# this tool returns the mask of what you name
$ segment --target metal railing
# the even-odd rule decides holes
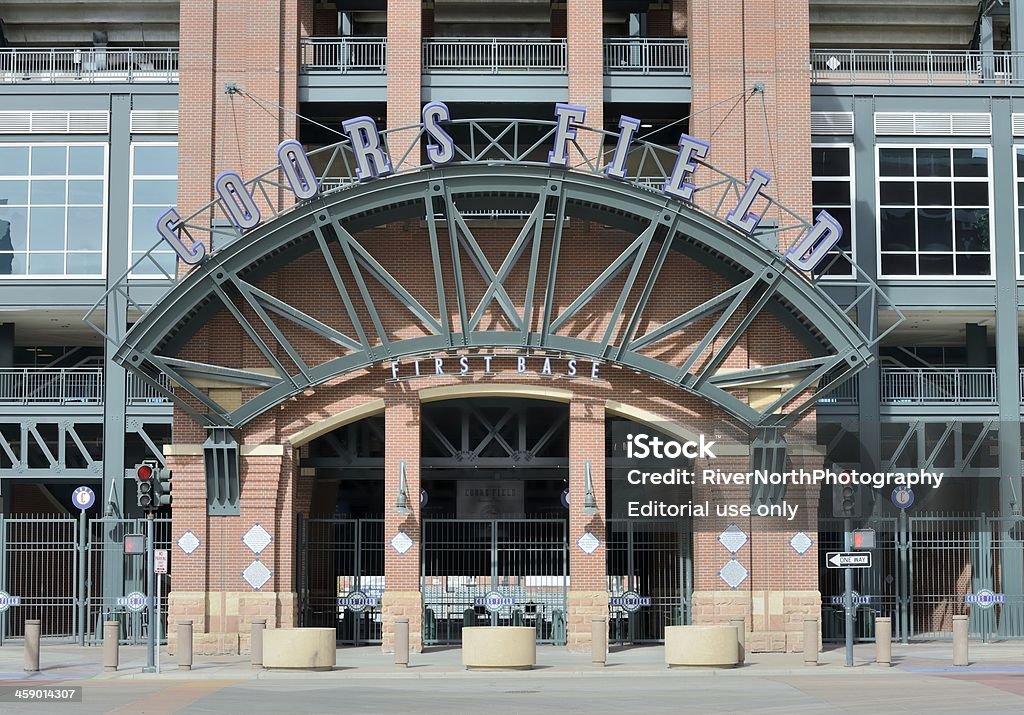
[[[647,74],[668,73],[690,75],[690,62],[689,43],[687,38],[613,38],[604,40],[604,74]]]
[[[961,404],[990,405],[996,403],[996,368],[897,368],[883,367],[881,371],[881,403],[889,405],[920,404]]]
[[[0,372],[0,404],[103,404],[103,372],[101,368],[74,368],[60,369],[38,368],[2,368]]]
[[[0,82],[12,83],[35,80],[51,83],[76,82],[145,82],[178,83],[179,53],[177,48],[150,49],[66,48],[48,48],[32,49],[18,48],[14,49],[0,49]]]
[[[128,371],[126,393],[127,403],[131,405],[150,404],[169,404],[170,400],[156,389],[145,382],[134,373]],[[157,377],[157,382],[166,389],[170,389],[170,380],[166,374],[161,373]]]
[[[0,368],[0,405],[68,405],[72,404],[99,405],[104,402],[104,377],[103,368]],[[127,385],[127,403],[132,404],[167,404],[169,400],[133,374],[129,374]],[[166,375],[161,375],[157,380],[166,387],[170,384]]]
[[[836,386],[829,392],[818,400],[817,404],[822,405],[854,405],[858,404],[858,392],[859,380],[857,375],[855,375]],[[827,379],[823,381],[823,385],[828,384],[831,380]]]
[[[567,72],[566,40],[562,38],[429,38],[423,40],[423,52],[422,63],[424,72],[482,72],[494,74],[509,72]]]
[[[950,85],[1021,84],[1024,80],[1024,52],[960,50],[840,50],[819,49],[810,51],[811,83],[828,84]]]
[[[384,74],[387,66],[387,38],[363,37],[342,37],[324,38],[306,37],[301,39],[301,52],[300,71],[304,73],[318,73],[322,72]]]

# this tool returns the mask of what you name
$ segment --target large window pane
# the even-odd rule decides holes
[[[33,180],[31,183],[31,204],[35,206],[42,205],[64,205],[66,202],[66,181],[62,180]]]
[[[957,250],[964,251],[988,251],[990,246],[989,213],[987,209],[957,209],[955,213]]]
[[[104,146],[72,146],[69,150],[69,174],[74,175],[104,176]]]
[[[847,147],[812,147],[812,175],[816,177],[845,176],[850,176],[850,153]]]
[[[890,176],[914,176],[914,162],[913,149],[909,148],[881,148],[879,151],[879,175],[883,177]]]
[[[0,175],[7,176],[29,176],[29,147],[16,147],[0,146]]]
[[[40,146],[36,145],[31,150],[31,172],[32,176],[66,175],[67,167],[67,146]]]
[[[958,254],[956,257],[956,269],[957,275],[970,275],[983,276],[991,273],[991,257],[987,254],[980,255],[974,254]]]
[[[27,258],[25,253],[18,253],[2,252],[0,255],[0,275],[25,275],[27,268]]]
[[[953,213],[951,209],[918,209],[917,214],[919,232],[918,237],[920,251],[953,251]]]
[[[952,206],[952,200],[951,185],[947,182],[919,182],[917,186],[918,196],[918,205],[927,206]]]
[[[954,148],[953,153],[954,175],[958,177],[988,177],[988,151],[984,148]]]
[[[987,182],[981,182],[959,181],[954,183],[954,193],[956,205],[961,206],[989,206],[988,193],[988,186]]]
[[[897,182],[885,181],[880,184],[880,203],[883,205],[914,205],[914,186],[913,182]]]
[[[29,251],[46,250],[63,250],[65,241],[65,208],[30,208],[30,222]],[[39,272],[31,269],[32,263],[30,259],[30,270],[34,273]]]
[[[917,176],[922,177],[946,177],[950,176],[950,150],[947,148],[934,148],[926,147],[916,149],[916,156]]]
[[[26,205],[28,201],[28,181],[22,180],[0,180],[0,206],[5,205]]]
[[[142,144],[135,144],[133,174],[137,176],[177,176],[177,146],[158,146]]]
[[[923,253],[919,255],[919,271],[920,275],[953,275],[953,254],[927,254]]]
[[[27,209],[21,208],[8,208],[0,206],[0,251],[25,251],[27,247]]]
[[[103,242],[103,212],[101,208],[72,207],[68,209],[68,242],[67,246],[69,250],[102,250]]]
[[[916,250],[914,210],[909,208],[887,208],[880,211],[881,251],[912,251]]]
[[[76,253],[72,252],[67,254],[67,273],[73,275],[94,275],[102,273],[102,255],[99,253]]]
[[[59,275],[64,273],[64,253],[29,253],[29,273],[35,275]]]
[[[915,254],[897,254],[883,253],[881,257],[881,270],[883,274],[890,275],[913,275],[917,273],[916,260]]]
[[[104,202],[104,188],[102,180],[70,180],[68,183],[68,204],[102,205]]]
[[[158,180],[154,179],[134,181],[133,204],[156,204],[167,208],[175,205],[177,200],[177,181],[173,179]]]
[[[814,181],[812,187],[812,200],[815,205],[848,205],[850,202],[850,184],[848,180],[846,181]]]

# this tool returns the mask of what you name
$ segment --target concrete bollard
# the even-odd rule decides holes
[[[38,672],[40,669],[40,652],[41,620],[26,620],[24,627],[24,670],[27,672]]]
[[[886,667],[891,667],[891,617],[876,617],[875,622],[876,654],[876,662],[879,666]]]
[[[177,665],[179,670],[191,670],[193,659],[193,624],[192,620],[177,621],[177,648],[176,653]]]
[[[265,630],[267,621],[264,617],[263,619],[256,619],[251,622],[251,631],[250,652],[252,669],[263,669],[263,634]]]
[[[112,672],[117,671],[119,664],[119,649],[120,625],[118,621],[105,621],[103,627],[103,663],[104,671]]]
[[[743,617],[730,619],[730,624],[734,626],[737,630],[738,652],[738,659],[737,664],[742,665],[745,661],[745,619]]]
[[[968,643],[968,615],[953,615],[953,666],[969,666]]]
[[[805,617],[803,623],[803,632],[804,666],[816,666],[818,663],[818,619],[813,617]]]
[[[394,629],[394,659],[395,665],[404,668],[408,667],[409,661],[409,634],[410,626],[408,617],[395,618]]]
[[[599,667],[604,667],[607,660],[607,621],[603,618],[594,618],[592,621],[592,636],[591,640],[592,648],[592,665]]]

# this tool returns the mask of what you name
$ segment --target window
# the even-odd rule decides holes
[[[885,146],[878,149],[878,209],[880,260],[880,275],[887,277],[934,276],[988,277],[992,275],[989,148],[985,147],[953,147],[931,146],[907,147]]]
[[[1015,147],[1016,185],[1017,229],[1018,235],[1019,275],[1024,276],[1024,147]]]
[[[143,260],[132,271],[133,276],[165,277],[175,275],[177,257],[173,250],[161,239],[156,229],[157,218],[177,203],[177,143],[134,143],[131,148],[131,186],[130,245],[132,266],[151,248],[156,247],[150,254],[150,259]]]
[[[836,248],[820,264],[822,275],[836,277],[851,277],[855,271],[848,259],[836,258],[840,250],[854,258],[853,240],[854,236],[852,146],[845,145],[812,146],[812,190],[813,216],[824,209],[839,222],[843,229],[843,236]]]
[[[40,278],[68,275],[102,277],[104,273],[106,222],[106,189],[107,147],[103,144],[0,144],[0,277],[21,276]]]

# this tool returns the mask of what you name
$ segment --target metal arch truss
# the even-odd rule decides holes
[[[318,165],[323,192],[317,198],[278,210],[274,199],[287,185],[277,168],[247,182],[268,221],[245,233],[223,228],[225,213],[217,200],[181,222],[179,230],[194,240],[223,243],[183,277],[122,336],[104,335],[117,346],[116,359],[205,425],[236,427],[311,386],[382,361],[467,348],[538,350],[592,358],[641,372],[706,398],[751,427],[785,426],[822,396],[865,367],[882,335],[874,316],[883,303],[902,319],[882,291],[843,254],[856,278],[827,282],[844,287],[849,300],[840,307],[823,291],[820,278],[799,273],[763,240],[768,233],[795,239],[812,225],[767,197],[760,212],[776,224],[752,237],[736,232],[723,218],[742,194],[745,183],[703,163],[695,174],[696,201],[683,203],[653,188],[645,177],[670,173],[676,150],[636,141],[627,179],[606,178],[600,148],[588,157],[585,140],[572,142],[575,153],[568,169],[549,167],[544,160],[555,124],[528,120],[452,121],[447,128],[456,136],[458,160],[443,167],[404,166],[424,138],[420,125],[383,132],[395,173],[383,179],[355,182],[353,155],[347,141],[309,153]],[[554,290],[566,262],[559,252],[563,228],[570,214],[596,223],[633,228],[635,236],[588,287],[563,311],[554,306]],[[278,262],[309,251],[320,251],[339,301],[355,329],[346,335],[256,287],[255,282]],[[400,218],[420,218],[428,229],[435,294],[418,299],[359,243],[358,232]],[[645,309],[670,250],[685,252],[731,279],[731,287],[700,305],[684,307],[676,317],[647,331]],[[202,307],[219,301],[273,368],[273,375],[186,360],[174,353],[201,325]],[[812,350],[808,358],[724,374],[718,369],[761,310],[768,307],[789,320]],[[482,207],[486,215],[526,219],[501,266],[491,266],[469,226]],[[562,334],[559,330],[623,274],[612,318],[597,341]],[[386,331],[369,286],[371,280],[389,291],[422,326],[423,337],[395,341]],[[338,345],[339,356],[319,365],[307,365],[274,319],[298,325]],[[641,352],[701,321],[718,316],[687,358],[671,365]],[[473,301],[466,292],[461,259],[454,261],[454,282],[442,271],[440,245],[447,240],[452,255],[466,257],[486,284],[483,300]],[[233,411],[218,404],[196,382],[213,380],[263,390]],[[730,392],[784,380],[793,382],[771,405],[759,410]],[[504,284],[515,266],[529,262],[524,309],[517,308]],[[479,330],[484,315],[496,302],[512,329]],[[128,274],[109,288],[108,295],[132,301]],[[157,373],[166,373],[178,388],[171,392],[156,383]],[[551,227],[551,249],[542,257],[541,246],[545,223]],[[871,311],[863,332],[854,321],[857,309]],[[236,297],[258,318],[253,325],[236,305]],[[330,246],[339,245],[344,261],[334,261]],[[394,151],[398,136],[407,138],[404,151]],[[447,296],[453,296],[457,315],[449,315]],[[85,317],[94,324],[102,301]],[[154,261],[151,251],[135,262]],[[437,304],[437,315],[423,304]]]

